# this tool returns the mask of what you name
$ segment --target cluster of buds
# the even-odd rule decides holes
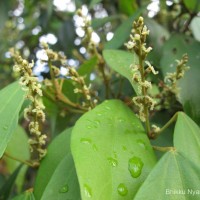
[[[181,60],[176,60],[177,64],[176,68],[176,72],[172,73],[167,73],[167,74],[165,78],[165,82],[167,85],[167,87],[165,89],[171,92],[172,93],[173,93],[177,96],[179,92],[179,88],[177,86],[177,81],[182,78],[183,78],[183,77],[185,73],[189,68],[187,65],[186,67],[186,65],[188,61],[188,56],[189,55],[185,54],[183,55]]]
[[[89,110],[95,107],[97,103],[98,102],[96,98],[95,93],[94,94],[91,90],[91,85],[87,86],[85,82],[84,77],[80,76],[78,72],[74,68],[70,67],[69,66],[68,71],[69,75],[74,82],[75,82],[78,87],[74,89],[74,93],[78,93],[83,94],[84,98],[85,96],[86,101],[82,103],[82,106],[87,107]]]
[[[130,41],[127,41],[129,42],[125,44],[127,48],[127,49],[132,50],[139,56],[144,60],[149,52],[153,49],[150,47],[147,48],[146,45],[146,38],[150,31],[148,30],[146,25],[144,25],[144,21],[143,17],[139,17],[138,21],[134,21],[133,24],[133,28],[131,32],[132,34],[130,36]]]
[[[148,109],[153,110],[155,103],[155,101],[147,94],[148,90],[152,88],[151,82],[147,81],[146,77],[149,73],[153,73],[154,75],[159,74],[149,62],[145,60],[148,54],[152,49],[151,47],[146,47],[146,39],[148,34],[149,36],[149,31],[144,23],[144,19],[140,16],[138,20],[133,22],[133,28],[131,32],[130,39],[125,45],[127,49],[132,51],[136,53],[138,57],[139,63],[140,64],[135,64],[130,66],[133,75],[132,80],[136,85],[137,83],[138,90],[137,92],[138,96],[134,97],[133,98],[133,103],[138,107],[139,111],[138,117],[144,122],[148,119],[147,113],[148,114],[146,110]],[[146,66],[143,66],[145,62]]]
[[[44,49],[46,54],[48,58],[48,63],[50,60],[51,62],[51,70],[53,71],[54,75],[55,76],[59,76],[60,74],[60,69],[52,64],[52,62],[56,62],[57,61],[61,63],[63,65],[67,64],[66,63],[67,58],[66,57],[63,53],[59,52],[56,52],[49,48],[48,44],[43,42],[42,41],[41,45],[43,49]],[[46,60],[40,60],[43,62],[47,62]]]
[[[41,84],[38,81],[37,77],[33,76],[32,69],[34,65],[33,60],[31,64],[26,60],[22,58],[19,54],[12,49],[11,48],[11,53],[15,60],[15,64],[13,67],[13,71],[19,73],[21,77],[19,81],[20,84],[25,91],[27,91],[26,96],[26,98],[30,100],[31,104],[24,110],[24,116],[27,121],[29,121],[29,129],[31,136],[30,140],[29,141],[31,152],[33,152],[39,160],[43,158],[45,156],[46,152],[44,145],[45,147],[47,135],[41,133],[40,126],[45,120],[45,115],[44,110],[45,108],[41,100],[42,92],[41,88]]]

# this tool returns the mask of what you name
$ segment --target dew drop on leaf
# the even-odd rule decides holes
[[[68,185],[63,186],[62,189],[61,187],[59,191],[60,193],[64,193],[68,192],[69,188],[68,189]]]
[[[137,144],[141,147],[145,149],[146,149],[146,144],[144,142],[144,140],[143,142],[140,138],[138,141],[137,139]]]
[[[128,168],[130,173],[133,178],[136,178],[140,176],[142,171],[143,166],[144,164],[140,158],[136,157],[133,157],[129,159],[128,164]]]
[[[86,184],[84,184],[84,190],[85,196],[91,198],[92,196],[92,191],[90,187]]]
[[[82,138],[81,137],[80,142],[86,144],[91,144],[92,143],[91,139],[87,138]]]
[[[88,125],[87,128],[89,129],[93,128],[92,127]]]
[[[112,109],[108,106],[106,106],[105,108],[106,110],[110,110]]]
[[[126,186],[122,183],[121,182],[118,186],[117,190],[119,195],[124,196],[126,196],[128,192],[128,190]]]
[[[115,159],[111,157],[107,158],[107,159],[109,163],[112,167],[116,167],[118,165],[118,161]]]

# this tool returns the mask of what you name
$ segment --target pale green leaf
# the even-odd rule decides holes
[[[74,160],[81,190],[81,194],[82,200],[93,200],[112,199],[116,200],[121,199],[127,200],[132,199],[139,188],[155,164],[156,160],[152,148],[146,135],[144,129],[139,120],[128,107],[124,105],[121,101],[114,100],[104,102],[82,116],[77,122],[72,132],[71,145],[72,153]]]
[[[9,85],[0,91],[0,139],[0,157],[2,156],[13,133],[18,123],[18,117],[20,109],[24,100],[24,96],[25,92],[23,91],[22,91],[21,87],[18,82],[16,82]]]
[[[22,160],[29,160],[30,158],[30,154],[28,140],[26,133],[22,127],[18,126],[17,127],[16,129],[15,129],[10,141],[6,149],[6,153]],[[27,167],[25,164],[20,171],[16,180],[16,183],[18,192],[21,191],[24,181],[25,175],[27,168]],[[16,168],[20,165],[20,162],[14,160],[7,157],[4,157],[4,159],[6,163],[7,169],[9,173],[13,173]],[[22,144],[24,145],[21,145]]]
[[[151,200],[160,200],[164,199],[171,200],[195,200],[199,199],[199,194],[193,194],[193,192],[199,191],[200,180],[199,176],[200,170],[182,155],[176,151],[172,151],[167,153],[163,156],[149,175],[133,200],[142,200],[146,199]]]
[[[175,128],[174,135],[174,144],[177,150],[188,159],[189,159],[198,166],[199,166],[200,156],[200,129],[194,121],[185,114],[183,112],[179,112],[178,117]]]
[[[76,173],[72,156],[71,157],[71,154],[65,156],[61,162],[59,164],[55,170],[42,195],[41,200],[56,200],[54,199],[64,200],[68,199],[73,200],[79,200],[80,198],[79,184],[78,183]]]
[[[73,161],[70,150],[70,143],[71,129],[67,129],[56,137],[49,146],[47,156],[43,160],[40,166],[36,179],[34,189],[34,193],[36,200],[44,199],[48,196],[47,199],[51,199],[49,195],[53,195],[52,199],[73,199],[75,200],[79,199],[80,194],[78,184],[77,178],[74,167]],[[68,187],[69,192],[60,192],[64,186]],[[62,179],[57,180],[57,178],[62,176]],[[67,164],[62,164],[67,162]],[[53,189],[53,194],[51,192]],[[56,187],[59,186],[59,188]]]
[[[145,199],[152,200],[158,199],[183,200],[199,199],[200,192],[199,188],[200,182],[200,176],[199,178],[200,170],[199,166],[200,154],[200,128],[185,114],[179,111],[177,121],[175,126],[174,137],[174,142],[175,150],[171,151],[167,153],[161,158],[144,183],[138,192],[134,200],[141,200]]]
[[[135,54],[127,52],[120,50],[104,50],[103,52],[103,56],[106,62],[113,70],[117,72],[121,75],[127,78],[130,82],[136,93],[137,93],[137,86],[138,85],[134,84],[132,77],[133,77],[133,73],[130,66],[135,64],[139,61],[136,60],[138,60]]]

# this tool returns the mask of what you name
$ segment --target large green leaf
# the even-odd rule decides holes
[[[151,200],[158,199],[168,199],[173,200],[177,199],[184,200],[199,199],[199,191],[200,179],[199,175],[200,171],[199,165],[200,153],[200,128],[185,114],[179,111],[178,115],[177,122],[175,126],[174,137],[174,142],[175,150],[169,152],[164,155],[149,175],[140,189],[136,196],[135,200],[140,200],[147,199]]]
[[[30,158],[30,154],[28,140],[26,133],[22,127],[18,126],[17,127],[16,129],[15,129],[10,141],[6,149],[6,153],[22,160],[29,160]],[[18,192],[21,191],[24,181],[25,175],[27,168],[27,167],[25,164],[20,171],[16,180],[16,183]],[[4,157],[4,160],[6,164],[8,172],[11,173],[13,173],[16,168],[20,165],[20,162],[14,160],[7,157]],[[24,145],[19,145],[19,144],[23,144]]]
[[[103,52],[103,56],[106,62],[110,67],[121,75],[125,77],[129,80],[133,87],[136,93],[137,91],[137,85],[133,83],[132,76],[133,78],[133,73],[130,66],[137,63],[137,58],[135,55],[135,54],[127,52],[120,50],[104,50]]]
[[[116,49],[122,46],[129,36],[130,35],[133,21],[137,19],[142,12],[144,8],[140,8],[130,17],[123,22],[122,23],[116,30],[114,33],[114,37],[109,41],[105,44],[105,49]]]
[[[71,145],[72,152],[78,176],[81,192],[82,200],[91,199],[91,200],[112,199],[116,200],[121,199],[132,199],[143,181],[144,181],[156,162],[155,156],[152,150],[152,148],[146,135],[144,129],[139,120],[128,107],[125,106],[121,101],[115,100],[109,100],[111,101],[106,101],[99,105],[94,109],[88,112],[78,120],[72,132]]]
[[[34,193],[36,200],[45,199],[60,199],[58,200],[67,199],[75,199],[73,200],[79,199],[80,194],[78,184],[72,157],[70,151],[70,143],[71,129],[66,129],[65,131],[55,138],[48,148],[48,152],[47,155],[42,162],[37,175],[34,188]],[[66,190],[63,189],[66,188]]]
[[[68,199],[73,200],[78,200],[80,199],[80,195],[79,186],[77,178],[73,160],[73,159],[70,153],[69,155],[65,156],[61,162],[59,164],[55,170],[42,195],[41,200],[56,200],[54,199],[64,200]]]
[[[200,71],[199,65],[200,59],[200,53],[199,51],[200,47],[200,43],[193,39],[192,38],[181,35],[172,35],[172,37],[165,43],[163,51],[163,56],[161,60],[161,68],[163,73],[166,74],[167,72],[171,72],[175,71],[176,64],[177,64],[175,60],[180,59],[184,53],[187,53],[189,57],[189,61],[188,64],[190,68],[186,73],[183,79],[181,79],[179,83],[179,87],[181,88],[179,97],[179,101],[183,104],[184,108],[184,110],[196,123],[200,124],[200,96],[199,89],[200,81],[199,77]]]
[[[189,159],[198,166],[199,166],[200,154],[200,129],[194,121],[185,114],[183,112],[179,112],[177,122],[175,128],[174,140],[174,144],[177,150],[188,159]]]
[[[2,156],[13,133],[18,123],[18,117],[20,109],[24,100],[24,91],[22,91],[21,86],[16,82],[9,85],[0,91],[0,131],[0,157]]]
[[[143,199],[154,200],[158,199],[160,200],[164,199],[171,200],[195,200],[199,199],[199,193],[195,195],[191,192],[199,191],[200,178],[199,177],[200,170],[182,155],[179,152],[173,151],[167,153],[163,156],[149,175],[133,200],[145,200]]]

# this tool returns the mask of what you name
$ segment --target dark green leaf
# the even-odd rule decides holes
[[[13,133],[18,123],[18,117],[20,109],[24,100],[24,96],[25,92],[23,91],[22,91],[21,87],[18,82],[16,82],[9,85],[0,91],[0,133],[1,131],[0,138],[0,157],[2,156]]]
[[[22,164],[18,166],[13,173],[4,184],[0,189],[0,200],[4,200],[8,199],[9,196],[13,186],[17,177],[18,173],[19,173],[22,166]]]
[[[116,199],[114,200],[123,199],[132,199],[143,181],[144,181],[156,162],[155,156],[152,150],[152,148],[141,124],[139,120],[128,107],[125,106],[121,101],[115,100],[109,100],[111,101],[106,101],[82,116],[77,122],[72,132],[71,145],[72,152],[78,176],[80,187],[82,200],[91,199]]]
[[[136,0],[119,0],[119,7],[120,11],[124,13],[129,16],[131,16],[137,8],[137,5]]]
[[[185,5],[190,11],[195,12],[196,12],[200,11],[200,1],[198,0],[183,0],[183,1]]]

